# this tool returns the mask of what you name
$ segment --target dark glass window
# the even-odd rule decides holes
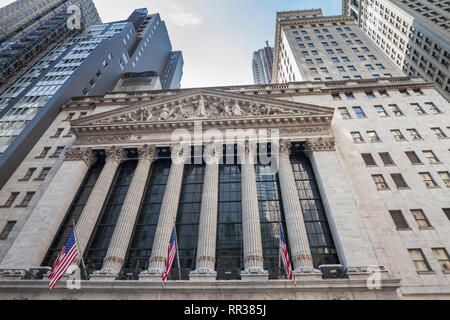
[[[73,228],[73,221],[78,222],[85,205],[88,200],[90,195],[101,172],[104,165],[104,159],[99,159],[88,171],[85,178],[80,187],[77,194],[74,199],[55,237],[51,246],[50,247],[42,264],[44,266],[52,266],[60,252]]]
[[[240,273],[243,267],[242,220],[241,173],[241,166],[236,164],[223,164],[219,166],[219,191],[218,212],[217,235],[216,258],[216,268],[219,280],[225,280],[240,279]]]
[[[109,244],[114,232],[115,226],[119,216],[133,176],[137,164],[137,160],[127,160],[120,165],[114,178],[110,191],[95,228],[84,256],[84,260],[86,265],[86,269],[90,272],[101,269],[103,264],[103,260],[108,250]]]
[[[136,276],[141,272],[148,269],[148,265],[152,250],[156,230],[159,218],[160,211],[163,200],[167,182],[170,171],[171,163],[170,159],[159,159],[152,164],[150,176],[147,184],[147,188],[144,195],[131,243],[127,253],[123,272],[127,275]]]
[[[280,187],[278,175],[272,171],[271,166],[258,164],[255,168],[258,198],[258,203],[260,219],[262,243],[264,263],[264,269],[269,272],[269,279],[277,279],[286,274],[281,264],[279,251],[280,245],[280,234],[279,225],[282,224],[285,235],[287,229],[285,223],[285,219],[282,205]],[[286,246],[289,248],[289,244]]]
[[[294,150],[291,156],[291,161],[293,168],[296,183],[304,218],[315,269],[324,264],[339,264],[339,260],[330,228],[314,173],[310,161],[304,152],[300,150]]]
[[[181,275],[182,280],[189,280],[189,272],[196,269],[196,254],[198,239],[199,222],[203,190],[204,173],[205,167],[201,165],[190,164],[185,166],[183,182],[180,197],[176,224],[177,232],[177,237],[178,251]],[[173,266],[170,279],[175,280],[179,280],[180,276],[180,272],[178,272],[178,260]]]

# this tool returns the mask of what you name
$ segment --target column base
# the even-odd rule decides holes
[[[118,276],[119,275],[115,273],[110,270],[102,270],[104,269],[96,271],[89,277],[89,280],[94,281],[109,282],[117,280]]]
[[[241,279],[244,281],[268,281],[269,277],[268,271],[258,268],[251,268],[241,272]]]
[[[216,281],[217,277],[217,272],[213,271],[214,270],[202,269],[198,269],[196,270],[191,272],[189,276],[189,279],[193,281],[206,282],[211,282]]]
[[[148,270],[141,272],[139,275],[139,281],[154,282],[162,282],[162,271],[158,270]]]

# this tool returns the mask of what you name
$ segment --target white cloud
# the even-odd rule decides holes
[[[187,12],[183,9],[180,7],[175,5],[170,7],[170,10],[168,14],[168,19],[172,21],[174,23],[179,26],[191,26],[200,24],[204,21],[201,18],[191,13]]]

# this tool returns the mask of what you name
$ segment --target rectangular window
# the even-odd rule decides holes
[[[342,119],[346,120],[347,119],[351,119],[351,116],[347,108],[345,107],[342,107],[338,108],[338,109],[341,115]]]
[[[395,130],[391,130],[391,131],[394,136],[394,138],[398,141],[406,141],[405,137],[403,135],[400,130],[396,129]]]
[[[57,147],[57,149],[56,149],[54,154],[50,157],[54,158],[59,157],[62,153],[63,152],[65,147]]]
[[[23,178],[19,180],[22,181],[29,181],[34,173],[37,169],[38,168],[29,168],[27,172]]]
[[[47,176],[51,169],[52,168],[43,168],[38,178],[35,179],[38,180],[45,180],[46,176]]]
[[[358,118],[365,118],[366,116],[364,112],[361,107],[353,107],[353,109],[355,113]]]
[[[37,158],[45,158],[49,151],[50,151],[51,147],[44,147],[41,153]]]
[[[388,117],[388,115],[385,110],[383,106],[379,105],[375,105],[377,106],[374,106],[376,110],[380,117]]]
[[[27,207],[35,194],[35,192],[27,192],[24,198],[19,206],[20,207]]]
[[[430,102],[426,103],[425,103],[433,115],[434,114],[440,114],[441,112],[439,108],[437,108],[437,107],[434,103]]]
[[[443,210],[445,215],[447,216],[448,220],[450,220],[450,208],[444,208],[441,210]]]
[[[436,156],[433,151],[429,150],[425,151],[423,151],[424,156],[427,158],[430,164],[435,164],[440,163],[439,159]]]
[[[409,151],[405,153],[413,165],[418,165],[423,164],[414,151]]]
[[[433,248],[432,250],[437,260],[440,265],[443,272],[446,273],[450,273],[450,259],[448,253],[445,248]]]
[[[400,109],[396,104],[390,104],[389,107],[394,115],[398,117],[398,116],[402,116],[403,114],[403,113]]]
[[[431,128],[431,129],[437,137],[437,138],[442,139],[447,138],[447,136],[443,131],[441,128]]]
[[[369,140],[372,144],[373,143],[381,142],[381,140],[376,132],[377,131],[367,131],[367,136],[368,134]]]
[[[425,272],[432,271],[421,249],[408,249],[411,258],[415,265],[418,272]]]
[[[396,226],[397,230],[407,229],[411,229],[410,228],[401,211],[399,210],[392,210],[394,211],[389,211],[392,218]]]
[[[438,172],[439,176],[440,175],[444,182],[447,187],[450,188],[450,173],[447,171],[443,171],[445,172]]]
[[[377,190],[380,191],[389,190],[389,188],[383,176],[384,175],[372,175],[372,177],[375,183]]]
[[[345,94],[345,95],[348,100],[352,100],[355,99],[354,94],[353,96],[353,92],[348,92],[346,93]]]
[[[364,143],[364,141],[360,133],[361,132],[351,132],[352,137],[355,143]]]
[[[367,91],[365,92],[367,97],[370,98],[375,98],[375,95],[373,91]]]
[[[2,207],[5,208],[11,208],[14,202],[17,198],[19,194],[19,192],[14,192],[12,193],[11,193],[9,197],[5,203]]]
[[[0,240],[7,240],[8,237],[10,233],[14,227],[16,223],[16,221],[8,221],[5,227],[0,235]]]
[[[386,153],[379,153],[379,155],[385,166],[394,166],[395,164],[395,163],[389,153],[385,152]]]
[[[428,220],[423,211],[424,210],[418,209],[414,209],[416,210],[411,210],[411,212],[415,219],[420,229],[421,228],[430,228],[431,226],[431,225]]]
[[[368,166],[377,166],[377,164],[374,159],[371,153],[365,153],[361,155],[367,167]]]
[[[391,174],[391,176],[398,189],[404,189],[409,188],[406,182],[401,174]]]
[[[411,103],[410,105],[412,106],[415,112],[419,115],[424,115],[426,114],[423,108],[417,103]]]
[[[421,172],[423,173],[419,173],[419,174],[422,178],[424,182],[428,189],[429,188],[437,188],[438,186],[430,174],[431,173],[425,172]]]
[[[56,138],[60,137],[60,136],[64,130],[64,128],[58,128],[56,132],[55,133],[51,138]]]
[[[407,129],[408,134],[412,137],[412,139],[417,141],[418,140],[422,140],[422,137],[421,136],[416,129]]]

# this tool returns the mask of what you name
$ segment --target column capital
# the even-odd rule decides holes
[[[335,151],[335,138],[333,137],[322,137],[318,138],[311,138],[307,140],[306,144],[306,148],[309,153],[314,152]]]
[[[114,146],[105,150],[107,162],[108,160],[113,161],[117,161],[121,162],[125,159],[126,155],[125,151],[122,147],[118,147]]]
[[[140,158],[149,160],[152,162],[158,159],[158,153],[156,147],[152,145],[142,145],[137,148],[138,150],[139,159]]]
[[[93,165],[95,163],[96,159],[95,155],[92,150],[91,148],[81,148],[77,147],[79,148],[68,148],[65,152],[65,161],[84,161],[87,165],[89,167]]]
[[[282,154],[286,154],[290,155],[291,153],[292,142],[288,140],[282,139],[279,142],[279,153]]]

